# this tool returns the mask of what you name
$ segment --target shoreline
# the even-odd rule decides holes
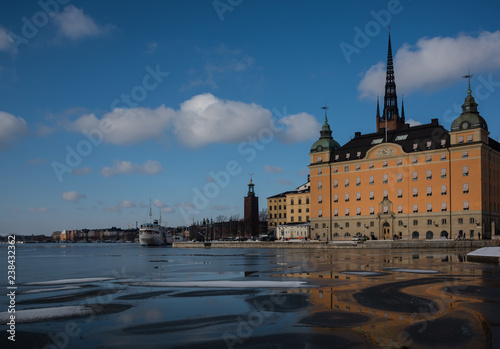
[[[403,248],[414,249],[426,249],[443,248],[447,249],[458,248],[472,248],[491,247],[498,243],[494,240],[420,240],[416,241],[410,240],[369,240],[364,242],[344,241],[323,242],[314,240],[312,241],[278,241],[270,242],[256,241],[234,242],[215,241],[213,242],[174,242],[172,248],[271,248],[322,249],[399,249]]]

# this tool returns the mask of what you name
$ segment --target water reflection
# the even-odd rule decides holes
[[[16,311],[51,310],[51,317],[32,318],[30,322],[22,325],[19,341],[29,347],[57,345],[49,334],[63,333],[70,320],[81,335],[69,338],[67,347],[104,348],[162,348],[166,347],[205,348],[327,348],[339,346],[357,348],[385,347],[390,348],[462,347],[477,348],[500,346],[500,268],[496,265],[471,263],[466,261],[467,250],[450,250],[444,251],[328,249],[310,250],[139,249],[135,246],[75,246],[55,248],[39,247],[19,248],[17,258],[20,280]],[[61,308],[79,305],[83,310],[95,312],[91,318],[83,311],[69,319],[58,315]],[[286,289],[276,285],[296,285]]]

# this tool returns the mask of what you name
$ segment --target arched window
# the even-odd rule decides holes
[[[433,239],[433,233],[432,231],[428,231],[426,234],[426,239]]]
[[[448,232],[443,230],[440,234],[440,237],[443,238],[447,239],[448,237]]]
[[[345,236],[346,237],[350,237],[350,233],[345,233],[344,237]]]
[[[416,231],[415,230],[412,234],[412,239],[419,239],[419,233]]]
[[[340,235],[338,233],[334,233],[333,236],[333,237],[337,237]]]

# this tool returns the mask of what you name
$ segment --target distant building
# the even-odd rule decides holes
[[[276,230],[276,238],[295,238],[304,237],[310,238],[309,226],[310,218],[310,183],[308,182],[296,188],[294,191],[287,191],[267,198],[268,214],[268,231]]]
[[[500,143],[490,138],[487,123],[477,110],[478,105],[471,93],[470,82],[460,116],[454,120],[449,131],[439,124],[437,119],[432,119],[430,123],[413,127],[405,123],[405,113],[403,103],[399,114],[394,76],[390,36],[389,38],[386,82],[383,111],[381,115],[378,100],[376,114],[376,133],[362,135],[357,131],[352,139],[341,147],[333,138],[325,111],[325,121],[320,133],[320,137],[310,149],[310,203],[311,235],[330,240],[351,240],[354,235],[363,235],[373,239],[419,239],[454,238],[479,239],[489,238],[496,233],[500,217]]]
[[[244,199],[244,211],[245,233],[246,236],[259,235],[259,211],[258,198],[255,194],[253,181],[250,178],[250,182],[248,185],[248,191],[247,195]]]

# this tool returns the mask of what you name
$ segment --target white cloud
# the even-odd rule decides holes
[[[26,122],[23,118],[15,116],[6,112],[0,111],[0,148],[8,148],[13,141],[19,136],[28,133],[28,126]]]
[[[405,121],[406,123],[411,124],[409,125],[413,127],[414,126],[422,125],[422,123],[413,119],[409,119]]]
[[[461,33],[456,37],[444,37],[422,38],[414,45],[404,44],[397,52],[394,58],[396,84],[398,91],[406,94],[419,89],[427,90],[432,89],[438,89],[457,81],[462,76],[470,69],[475,75],[500,69],[500,30],[495,32],[483,31],[476,37]],[[379,62],[368,69],[357,88],[361,98],[373,98],[378,94],[383,95],[385,76],[385,63]]]
[[[152,54],[156,51],[158,47],[158,43],[156,42],[152,42],[148,44],[148,49],[143,53],[146,54]]]
[[[113,206],[109,206],[104,209],[104,210],[108,212],[121,212],[121,209],[119,207]]]
[[[105,128],[104,137],[104,142],[120,145],[129,145],[152,139],[160,139],[165,136],[165,132],[171,124],[171,120],[175,114],[174,110],[161,106],[155,109],[141,108],[115,108],[112,112],[105,114],[100,120],[93,114],[83,115],[75,121],[67,124],[66,129],[72,131],[80,132],[84,131],[99,130],[104,125],[111,125]]]
[[[269,173],[283,173],[284,169],[283,168],[279,166],[273,167],[269,165],[265,165],[264,168],[265,171]]]
[[[74,168],[71,173],[74,175],[87,175],[91,173],[92,172],[92,168],[88,167],[81,167],[79,168]]]
[[[300,142],[308,140],[317,138],[318,134],[318,130],[321,128],[321,124],[317,121],[315,117],[309,114],[303,113],[286,116],[278,120],[278,123],[285,125],[285,129],[281,132],[276,135],[279,141],[286,143]]]
[[[231,143],[238,142],[252,136],[257,135],[260,130],[269,127],[272,115],[270,111],[254,103],[248,104],[242,102],[222,100],[209,93],[193,96],[192,98],[182,103],[177,115],[175,122],[175,132],[181,142],[193,148],[210,143]]]
[[[62,12],[55,14],[54,19],[56,24],[58,25],[60,34],[70,39],[75,40],[91,36],[97,36],[106,32],[111,27],[102,27],[95,23],[95,21],[89,16],[84,13],[82,9],[78,9],[73,5],[67,5]]]
[[[71,191],[67,192],[63,192],[62,197],[63,200],[71,202],[76,202],[81,199],[86,198],[86,196],[75,191]]]
[[[47,212],[47,208],[45,207],[30,207],[27,209],[31,212]]]
[[[160,208],[161,212],[167,212],[165,213],[173,212],[174,210],[172,207],[166,204],[160,200],[159,199],[155,199],[153,202],[153,206]]]
[[[101,169],[100,174],[106,177],[115,176],[125,173],[132,173],[148,175],[158,174],[163,170],[162,166],[159,161],[148,160],[142,165],[134,164],[130,161],[115,161],[113,166],[111,167],[106,166]]]
[[[11,49],[11,39],[5,28],[4,28],[0,26],[0,51],[10,51]]]
[[[130,200],[122,200],[119,204],[118,206],[121,208],[134,208],[137,206]]]
[[[47,136],[53,133],[53,129],[46,125],[39,125],[37,128],[36,132],[38,136],[43,137],[43,136]]]
[[[209,93],[194,96],[180,104],[180,109],[176,110],[162,106],[155,109],[141,108],[117,108],[106,114],[100,119],[93,114],[86,114],[72,122],[66,121],[65,126],[66,130],[77,132],[97,130],[104,124],[110,125],[110,132],[104,133],[104,142],[120,145],[129,145],[153,139],[165,139],[169,131],[174,133],[177,137],[179,142],[193,148],[213,143],[236,143],[259,137],[276,137],[279,141],[287,143],[298,142],[310,139],[315,139],[321,126],[313,116],[306,113],[302,113],[286,116],[276,121],[272,120],[272,112],[254,103],[246,103],[238,101],[222,100]]]

